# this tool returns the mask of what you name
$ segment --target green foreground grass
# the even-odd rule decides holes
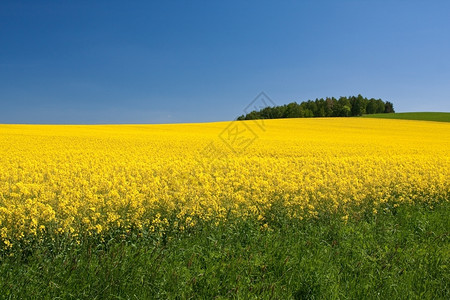
[[[380,118],[395,119],[418,120],[434,121],[445,122],[450,122],[450,113],[446,112],[411,112],[407,113],[391,113],[377,114],[365,115],[361,117],[368,118]]]
[[[266,218],[270,229],[264,229],[258,220],[236,220],[217,226],[204,222],[187,231],[168,230],[157,234],[144,232],[142,236],[131,233],[125,238],[116,233],[105,236],[103,241],[99,238],[88,238],[79,245],[63,238],[51,241],[43,241],[21,247],[20,251],[2,253],[0,267],[0,298],[13,299],[35,298],[40,299],[58,298],[107,299],[226,299],[230,298],[297,299],[450,299],[450,247],[449,238],[450,218],[449,203],[445,202],[432,207],[419,205],[387,206],[376,213],[369,211],[353,215],[345,222],[341,216],[322,214],[317,219],[297,221],[284,217],[283,212],[274,212]]]

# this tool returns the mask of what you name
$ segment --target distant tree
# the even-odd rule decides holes
[[[337,109],[336,114],[337,117],[347,117],[351,115],[351,107],[350,100],[346,97],[340,97],[338,101]]]
[[[307,118],[314,117],[313,111],[310,109],[305,109],[304,112],[304,116]]]
[[[384,113],[385,109],[385,104],[381,99],[377,99],[379,100],[376,100],[376,108],[375,113]]]
[[[300,105],[299,105],[295,102],[291,103],[290,103],[286,106],[285,117],[288,118],[298,118],[303,117],[303,112],[301,109]]]
[[[388,101],[385,104],[385,108],[384,113],[392,113],[396,112],[394,110],[393,103],[392,103]]]
[[[356,96],[358,97],[354,97],[354,96],[350,98],[351,112],[351,116],[361,116],[364,112],[365,110],[363,101],[363,97],[360,95]]]
[[[330,117],[333,116],[333,111],[334,107],[336,104],[337,100],[333,97],[334,98],[326,98],[325,103],[325,113],[326,117]]]
[[[377,104],[375,98],[374,100],[373,98],[369,100],[367,105],[366,108],[366,113],[368,114],[372,114],[376,113]]]
[[[338,117],[359,116],[366,113],[368,114],[390,112],[394,112],[393,105],[391,102],[384,102],[380,99],[377,100],[373,98],[369,99],[365,98],[361,95],[358,96],[340,97],[338,101],[335,97],[329,98],[330,97],[305,101],[300,103],[294,102],[280,106],[266,107],[258,111],[253,111],[245,115],[238,116],[237,120],[269,119],[284,118],[320,117]]]

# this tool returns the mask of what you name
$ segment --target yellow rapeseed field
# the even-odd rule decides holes
[[[448,201],[450,184],[450,123],[354,118],[328,118],[324,119],[293,119],[193,124],[147,125],[0,125],[0,248],[10,247],[16,241],[32,236],[51,234],[73,236],[98,234],[119,228],[154,230],[170,225],[183,229],[194,226],[200,220],[205,219],[214,222],[226,222],[227,218],[254,217],[263,223],[269,211],[282,207],[291,218],[314,218],[325,212],[339,212],[347,219],[361,207],[370,207],[375,214],[384,204],[425,203],[431,206],[437,201]]]

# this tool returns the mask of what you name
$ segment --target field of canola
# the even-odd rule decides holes
[[[281,208],[292,218],[317,218],[326,213],[339,213],[344,220],[358,217],[358,212],[364,210],[377,211],[406,203],[425,203],[432,206],[437,202],[450,200],[450,123],[352,118],[330,119],[298,119],[192,124],[147,125],[0,125],[0,249],[9,249],[20,241],[47,236],[65,235],[76,240],[80,236],[99,235],[116,230],[157,231],[169,226],[183,230],[195,227],[197,222],[204,220],[222,224],[230,218],[254,218],[260,221],[263,228],[272,210]]]

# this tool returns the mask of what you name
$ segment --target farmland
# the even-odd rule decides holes
[[[362,117],[367,118],[379,118],[394,119],[417,120],[431,121],[446,122],[450,122],[450,113],[446,112],[413,112],[409,113],[395,113],[379,114],[365,115]]]
[[[317,118],[162,125],[0,125],[0,283],[2,294],[13,298],[22,295],[104,298],[115,296],[122,298],[230,297],[291,298],[384,298],[388,297],[445,298],[449,296],[449,260],[450,124],[446,123],[360,118]]]

